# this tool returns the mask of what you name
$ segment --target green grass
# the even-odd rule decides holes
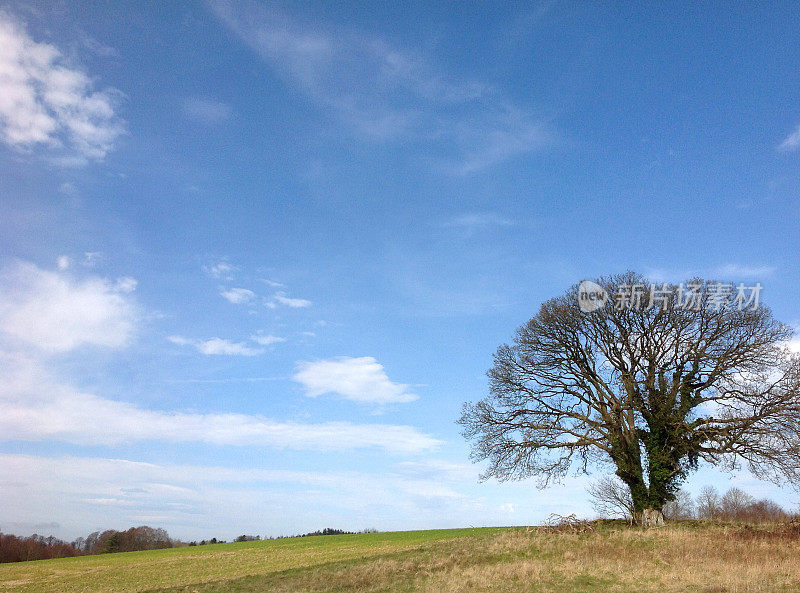
[[[36,593],[109,592],[122,593],[158,590],[177,585],[183,586],[214,582],[226,583],[252,575],[278,575],[292,571],[305,570],[338,562],[362,562],[367,559],[419,549],[433,542],[471,535],[487,535],[498,532],[497,528],[459,529],[311,537],[187,547],[172,549],[89,556],[0,565],[0,592]]]
[[[215,545],[0,565],[0,592],[41,593],[204,593],[325,592],[522,593],[681,593],[800,592],[800,530],[784,526],[749,528],[739,525],[688,522],[657,529],[629,528],[620,523],[598,522],[589,531],[513,528],[460,529],[315,537]]]

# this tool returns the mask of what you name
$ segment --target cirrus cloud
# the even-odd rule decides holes
[[[321,25],[310,26],[273,4],[209,0],[210,8],[226,26],[284,78],[288,86],[300,92],[337,119],[356,136],[374,142],[417,141],[429,149],[450,173],[466,176],[502,162],[554,144],[556,139],[549,123],[517,105],[492,86],[476,80],[464,80],[441,71],[421,53],[398,47],[377,36],[347,28]]]
[[[274,309],[275,303],[287,306],[291,308],[303,308],[311,306],[311,301],[305,299],[288,297],[285,292],[278,292],[273,296],[273,300],[266,304]]]
[[[220,123],[228,119],[231,114],[231,109],[229,105],[223,102],[214,99],[198,97],[194,97],[183,100],[183,108],[185,113],[188,118],[195,122],[211,125]]]
[[[251,340],[262,346],[269,346],[278,343],[286,342],[286,338],[276,336],[269,334],[258,333],[251,336]]]
[[[235,413],[199,413],[176,411],[149,410],[129,402],[112,400],[78,390],[50,379],[41,364],[33,359],[0,353],[0,369],[5,380],[0,387],[0,441],[57,441],[90,446],[110,446],[143,441],[157,441],[177,443],[200,442],[216,445],[250,446],[300,450],[333,451],[360,448],[379,448],[394,454],[414,454],[436,448],[441,442],[408,425],[360,424],[337,421],[310,423],[275,420],[258,415]]]
[[[779,150],[786,151],[793,151],[800,147],[800,126],[798,126],[793,132],[788,135],[778,147]]]
[[[254,348],[243,343],[215,337],[205,340],[192,340],[179,335],[174,335],[167,338],[170,342],[178,345],[194,347],[198,352],[208,355],[251,356],[255,356],[263,353],[264,349]]]

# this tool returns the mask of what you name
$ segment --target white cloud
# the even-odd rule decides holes
[[[288,297],[284,292],[278,292],[273,297],[273,301],[291,308],[303,308],[311,306],[311,301],[305,299],[293,298]]]
[[[259,299],[266,307],[274,309],[280,305],[292,308],[305,308],[312,305],[311,300],[290,297],[285,290],[279,290],[270,297],[266,297]],[[234,279],[234,274],[241,269],[223,260],[214,264],[202,267],[206,274],[213,278],[231,281]],[[221,289],[220,294],[232,304],[244,304],[254,301],[258,295],[252,290],[240,287]],[[284,284],[268,279],[261,278],[260,281],[273,288],[283,288]]]
[[[769,276],[775,272],[776,267],[767,265],[751,266],[729,263],[715,268],[711,270],[711,275],[726,279],[737,281],[742,279]]]
[[[747,265],[735,263],[728,263],[717,266],[703,269],[673,269],[649,268],[645,270],[645,274],[651,281],[679,283],[697,277],[713,280],[736,282],[749,280],[771,276],[778,268],[770,265]]]
[[[223,102],[206,98],[195,97],[184,100],[183,105],[184,112],[188,118],[194,121],[208,125],[212,125],[220,123],[228,119],[231,114],[231,109],[229,105]]]
[[[276,336],[269,334],[259,334],[261,333],[251,336],[251,340],[262,346],[267,346],[279,343],[285,342],[287,340],[285,338]]]
[[[135,281],[127,277],[116,283],[97,277],[77,281],[66,274],[44,270],[32,264],[22,262],[4,269],[0,275],[0,330],[16,339],[48,352],[64,352],[85,344],[113,347],[125,347],[134,333],[137,316],[137,306],[126,294],[135,288]]]
[[[71,67],[64,55],[53,45],[34,41],[27,33],[22,25],[0,10],[0,139],[10,146],[23,151],[42,146],[50,149],[53,162],[66,166],[83,165],[90,159],[101,160],[113,147],[115,141],[124,131],[123,122],[116,116],[115,107],[121,94],[114,89],[94,90],[91,78],[79,68]]]
[[[104,260],[106,256],[101,252],[85,252],[83,261],[82,265],[86,267],[91,268],[95,267],[96,265]]]
[[[549,145],[554,142],[552,133],[544,123],[535,119],[515,108],[503,105],[497,107],[495,111],[475,119],[470,118],[460,122],[454,127],[457,137],[457,142],[462,148],[462,159],[450,169],[456,174],[467,175],[515,157]]]
[[[371,357],[362,357],[356,358],[343,356],[331,359],[311,362],[299,362],[293,379],[305,388],[307,397],[315,397],[328,393],[336,393],[350,400],[365,403],[380,403],[409,402],[415,400],[418,396],[410,392],[408,385],[391,382],[385,372],[383,366]]]
[[[151,516],[174,537],[192,540],[214,536],[230,539],[244,532],[265,535],[287,535],[307,532],[328,524],[348,529],[375,527],[381,530],[420,529],[506,524],[539,525],[552,513],[592,517],[592,510],[586,492],[589,476],[567,477],[563,483],[539,492],[529,481],[498,484],[492,480],[476,486],[474,476],[398,473],[396,464],[389,463],[374,471],[316,471],[274,468],[274,457],[259,456],[258,467],[230,467],[60,455],[49,457],[0,452],[0,525],[17,533],[46,532],[69,540],[97,528],[148,523]],[[734,484],[759,496],[771,498],[792,509],[792,489],[782,490],[744,475],[734,478]],[[686,490],[696,493],[704,484],[713,484],[723,491],[732,484],[729,476],[703,467],[690,481]]]
[[[400,473],[406,475],[414,476],[420,479],[434,479],[444,481],[461,481],[475,483],[480,482],[480,467],[471,463],[463,463],[455,462],[439,459],[425,459],[417,461],[406,461],[396,464],[396,470]]]
[[[81,42],[83,46],[96,55],[103,58],[109,58],[118,56],[118,51],[113,47],[107,45],[85,34],[81,34]]]
[[[789,151],[793,151],[800,147],[800,126],[799,126],[790,134],[789,134],[779,146],[779,150]]]
[[[116,286],[117,290],[121,292],[127,293],[134,292],[138,284],[137,280],[131,277],[121,277],[117,279]]]
[[[800,354],[800,326],[794,324],[794,334],[786,344],[790,352],[797,354]]]
[[[69,182],[62,182],[59,187],[59,191],[65,195],[73,198],[77,196],[79,192],[77,187],[73,183]]]
[[[255,356],[264,353],[264,349],[252,348],[245,343],[235,342],[217,337],[215,337],[205,340],[193,340],[180,336],[175,335],[167,338],[170,342],[178,345],[191,346],[201,353],[207,355]]]
[[[482,230],[492,227],[501,227],[510,226],[514,224],[512,220],[503,216],[489,212],[474,212],[460,215],[448,221],[445,226],[465,229],[468,231]]]
[[[263,350],[252,348],[243,343],[238,343],[228,340],[215,337],[195,344],[197,348],[202,354],[213,355],[234,355],[253,356],[263,353]]]
[[[468,174],[553,143],[553,134],[542,118],[535,117],[514,105],[498,91],[478,81],[467,81],[441,73],[420,54],[398,48],[377,37],[342,28],[303,25],[275,7],[216,0],[210,4],[218,17],[291,85],[331,114],[354,134],[368,140],[381,142],[415,140],[436,154],[436,159],[447,161],[446,170],[458,174]]]
[[[420,478],[392,473],[391,467],[371,473],[360,471],[317,471],[146,463],[131,460],[66,456],[50,457],[0,453],[0,492],[5,503],[0,508],[2,526],[41,523],[41,516],[58,519],[42,529],[63,537],[77,537],[96,527],[144,523],[143,516],[159,517],[158,525],[167,528],[173,537],[197,539],[213,536],[229,539],[245,531],[269,535],[285,535],[305,532],[330,524],[352,529],[375,527],[382,529],[446,527],[496,521],[494,509],[459,491],[465,489],[464,483],[443,483],[435,477]],[[24,527],[20,532],[29,533],[36,528]]]
[[[57,257],[57,266],[59,270],[65,270],[69,267],[71,262],[69,257],[65,255]]]
[[[300,423],[274,420],[260,416],[234,413],[195,413],[148,410],[128,402],[116,401],[79,391],[51,380],[40,363],[15,355],[1,354],[0,365],[4,379],[0,387],[0,440],[42,441],[52,440],[84,445],[116,445],[140,441],[201,442],[217,445],[268,447],[283,449],[329,451],[368,447],[377,447],[392,453],[416,453],[435,448],[440,442],[409,426],[342,422]]]
[[[204,271],[210,276],[217,279],[222,279],[231,280],[234,273],[240,268],[225,261],[221,261],[217,263],[209,266],[204,266]]]
[[[252,301],[256,296],[253,291],[243,288],[232,288],[227,290],[223,290],[220,295],[233,304],[243,304]]]

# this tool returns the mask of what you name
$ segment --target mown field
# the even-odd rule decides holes
[[[509,528],[464,529],[329,536],[192,547],[0,565],[0,592],[35,593],[163,592],[184,593],[336,591],[509,592],[688,592],[719,593],[800,591],[800,534],[797,530],[689,523],[645,531],[607,522],[583,533],[541,529]]]

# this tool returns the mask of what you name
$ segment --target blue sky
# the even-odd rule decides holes
[[[591,514],[582,475],[542,492],[533,483],[480,483],[456,422],[463,402],[484,396],[492,353],[547,300],[584,278],[635,269],[658,281],[701,275],[737,282],[760,282],[777,318],[797,326],[800,123],[800,47],[796,42],[800,8],[790,5],[631,7],[537,3],[498,8],[495,4],[261,4],[214,1],[206,3],[0,3],[0,365],[6,378],[0,392],[0,529],[73,537],[100,528],[152,523],[184,538],[290,534],[324,527],[393,529],[538,522],[554,511]],[[687,483],[688,490],[735,484],[793,507],[797,495],[738,473],[732,478],[705,468]]]

